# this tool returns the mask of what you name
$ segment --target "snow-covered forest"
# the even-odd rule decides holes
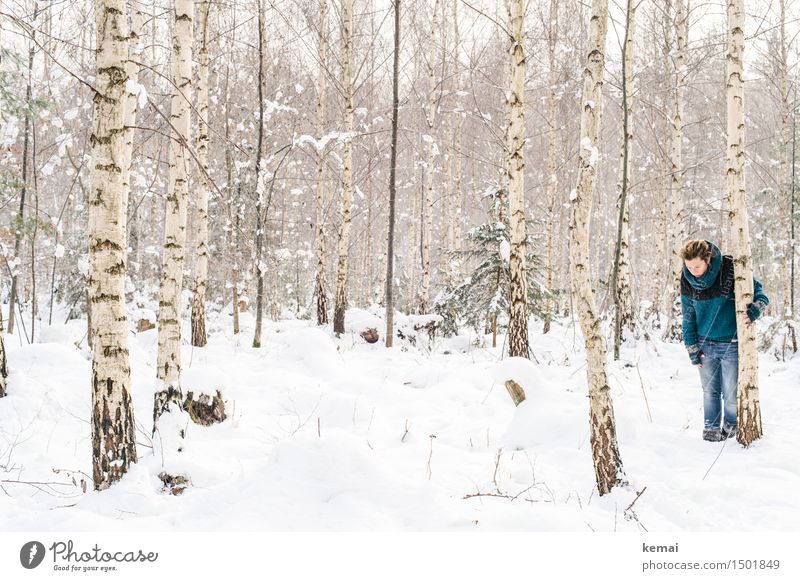
[[[795,307],[800,3],[781,0],[0,0],[0,530],[191,530],[796,531],[800,520],[800,470],[793,430],[800,407]],[[693,238],[713,241],[735,263],[739,361],[738,432],[728,441],[703,441],[703,389],[683,341],[681,299],[682,247]],[[770,302],[752,323],[753,273]]]

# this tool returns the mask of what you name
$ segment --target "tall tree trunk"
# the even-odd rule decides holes
[[[192,303],[191,320],[192,346],[203,347],[207,344],[205,321],[205,307],[208,265],[208,206],[210,185],[208,178],[208,147],[209,141],[208,112],[209,90],[208,19],[210,0],[203,0],[199,5],[199,28],[200,40],[197,101],[197,125],[198,129],[197,144],[197,157],[199,177],[196,190],[195,253],[195,285]]]
[[[738,414],[737,439],[743,446],[748,446],[763,435],[759,400],[758,377],[758,357],[755,338],[755,325],[747,317],[747,305],[753,301],[753,272],[747,211],[744,168],[745,142],[743,63],[745,17],[744,0],[727,0],[728,47],[726,58],[726,99],[727,121],[726,186],[731,212],[731,223],[733,230],[736,309],[739,362],[738,389]]]
[[[554,304],[550,296],[554,287],[555,259],[554,245],[555,227],[559,214],[557,207],[557,195],[558,183],[556,163],[556,144],[558,133],[556,125],[558,79],[556,58],[556,50],[558,38],[558,16],[559,0],[550,0],[549,16],[547,33],[548,49],[548,92],[547,119],[548,123],[546,189],[547,211],[546,239],[545,246],[546,293],[544,298],[543,331],[544,335],[549,332],[553,316]]]
[[[431,20],[427,65],[428,87],[426,118],[426,125],[427,133],[424,138],[427,143],[427,154],[425,166],[425,182],[422,206],[423,215],[422,226],[422,272],[420,294],[417,311],[421,314],[429,311],[431,271],[431,239],[433,235],[433,195],[435,167],[434,160],[436,149],[434,134],[436,111],[436,82],[435,78],[436,36],[438,28],[438,20],[440,0],[435,0]]]
[[[25,209],[27,193],[29,188],[28,173],[31,128],[32,122],[30,109],[32,101],[33,68],[36,44],[36,29],[34,26],[31,30],[31,42],[28,55],[28,76],[26,84],[24,125],[23,132],[23,145],[21,179],[22,185],[20,195],[19,209],[14,229],[15,236],[13,265],[11,271],[12,278],[9,301],[8,333],[13,335],[15,323],[14,309],[19,301],[19,275],[21,271],[21,245],[25,224]],[[40,11],[39,2],[34,3],[33,21],[37,21]]]
[[[795,309],[795,263],[796,257],[795,242],[796,184],[796,147],[797,137],[796,133],[797,117],[796,107],[792,112],[792,144],[791,167],[790,210],[790,242],[789,247],[790,273],[789,302],[790,316],[796,319],[797,315]],[[795,327],[790,327],[793,340],[793,347],[796,352],[796,346]],[[797,85],[795,82],[794,87],[794,101],[797,102]]]
[[[396,186],[397,146],[399,107],[399,68],[401,0],[394,0],[394,43],[392,89],[393,90],[391,144],[389,187],[388,233],[386,263],[385,303],[386,309],[386,334],[385,344],[388,349],[393,346],[394,293],[393,294],[394,260],[395,210],[397,193]]]
[[[93,483],[96,490],[105,489],[122,477],[137,459],[134,418],[131,397],[128,339],[128,324],[124,299],[126,267],[126,227],[128,190],[124,175],[130,155],[131,140],[125,127],[125,113],[128,49],[127,9],[125,0],[95,0],[96,36],[96,94],[93,101],[91,184],[89,199],[89,300],[92,306],[92,316],[89,333],[92,337],[92,449]]]
[[[676,29],[677,43],[674,61],[674,77],[675,81],[674,92],[675,102],[672,116],[671,175],[671,189],[672,255],[672,276],[670,294],[670,319],[664,336],[666,340],[681,341],[682,335],[679,294],[680,290],[680,280],[683,267],[681,252],[685,239],[685,220],[682,188],[683,172],[682,150],[684,98],[686,83],[686,58],[688,27],[688,14],[684,0],[676,0]]]
[[[7,361],[4,342],[2,325],[0,323],[0,398],[5,397],[7,393],[6,380],[8,375],[7,366]]]
[[[529,358],[526,263],[526,234],[524,188],[524,165],[525,124],[524,105],[525,77],[526,59],[523,44],[524,5],[523,0],[511,0],[508,13],[511,35],[510,58],[511,76],[506,105],[509,109],[509,134],[506,164],[509,187],[510,247],[509,267],[510,283],[510,303],[508,331],[509,356]]]
[[[264,128],[265,70],[266,36],[264,28],[264,4],[259,0],[258,5],[258,78],[257,82],[258,110],[258,133],[256,149],[255,180],[256,197],[255,212],[255,270],[257,287],[256,292],[256,311],[254,336],[252,346],[260,349],[263,321],[264,285],[264,279],[267,268],[263,258],[264,234],[264,219],[265,191],[264,176],[267,167],[262,167],[266,162],[264,154]]]
[[[791,113],[789,98],[788,46],[786,35],[786,11],[785,0],[780,0],[780,61],[778,65],[780,97],[781,137],[781,153],[779,175],[780,207],[784,208],[781,213],[789,216],[790,220],[793,215],[791,212],[790,185],[791,176],[789,171],[790,157],[790,149],[789,145],[790,133],[789,121]],[[780,312],[785,319],[790,319],[794,312],[790,310],[791,282],[789,276],[790,265],[792,261],[788,257],[781,261],[781,270],[784,300]],[[789,254],[788,241],[784,246],[784,253]]]
[[[181,405],[182,395],[180,383],[181,361],[181,297],[186,239],[187,204],[188,200],[188,168],[190,163],[187,146],[190,141],[192,91],[192,59],[194,4],[193,0],[174,0],[173,47],[171,69],[173,88],[171,99],[170,119],[172,127],[169,151],[169,180],[166,202],[164,246],[159,299],[157,376],[158,385],[154,400],[154,431],[162,413],[169,411],[171,402]]]
[[[624,479],[622,463],[617,444],[615,421],[606,370],[606,349],[600,319],[597,315],[589,268],[589,248],[588,227],[599,162],[598,137],[600,121],[608,11],[608,0],[593,0],[588,51],[584,73],[582,104],[578,177],[576,188],[571,195],[570,269],[573,298],[584,337],[587,359],[587,373],[590,410],[591,445],[598,490],[602,496]]]
[[[233,334],[238,335],[240,331],[239,318],[239,277],[240,257],[239,238],[241,203],[241,184],[237,179],[234,185],[234,178],[232,149],[229,145],[225,147],[226,181],[226,187],[229,225],[228,236],[231,255],[230,266],[230,274],[232,290]],[[225,144],[230,144],[231,131],[230,100],[230,74],[234,51],[229,49],[228,61],[226,65],[225,98]],[[232,11],[231,42],[232,47],[236,45],[236,12],[235,7]]]
[[[410,220],[411,222],[407,245],[406,257],[406,262],[408,266],[408,287],[406,299],[406,314],[412,313],[414,309],[414,305],[418,302],[417,275],[417,268],[419,264],[421,255],[420,252],[420,203],[423,195],[421,190],[414,187],[409,188],[411,199],[411,203]]]
[[[328,323],[327,285],[325,267],[327,261],[326,240],[324,227],[325,195],[324,175],[325,161],[324,149],[317,147],[317,184],[315,215],[316,231],[315,248],[317,262],[316,266],[315,285],[317,320],[317,325],[324,325]],[[318,55],[319,61],[317,103],[316,107],[318,139],[322,140],[325,134],[326,65],[327,61],[327,0],[320,0],[320,18],[318,40]]]
[[[143,28],[143,14],[139,8],[134,7],[130,17],[129,49],[130,57],[127,61],[127,69],[129,82],[126,88],[125,123],[127,127],[134,127],[136,123],[136,117],[139,100],[140,90],[139,86],[143,46],[140,35]],[[129,203],[128,230],[128,245],[131,249],[128,263],[136,273],[138,272],[141,231],[138,213],[138,203]],[[133,156],[133,142],[134,130],[126,131],[127,137],[126,150],[130,155],[123,167],[123,179],[130,196],[132,191],[130,180]]]
[[[627,200],[630,186],[630,167],[631,147],[633,140],[633,112],[635,12],[636,8],[633,0],[627,0],[626,13],[626,26],[622,60],[623,138],[620,155],[620,179],[618,183],[618,227],[616,237],[615,259],[611,283],[615,306],[614,327],[614,343],[613,356],[615,360],[619,359],[620,346],[624,329],[634,332],[633,309],[631,290],[631,274],[629,250],[629,212]]]
[[[345,100],[345,131],[347,135],[345,145],[343,163],[343,186],[341,210],[341,220],[339,230],[338,240],[336,288],[334,312],[334,332],[338,334],[344,333],[345,319],[345,313],[347,306],[348,264],[352,198],[353,194],[352,159],[353,146],[352,142],[354,127],[353,105],[354,87],[352,76],[353,0],[344,0],[342,19],[343,67],[343,76],[342,83]]]

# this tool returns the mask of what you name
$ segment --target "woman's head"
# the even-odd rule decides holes
[[[711,261],[712,255],[711,247],[707,241],[703,240],[689,240],[683,247],[681,256],[687,269],[693,276],[698,277],[702,276],[708,268]]]

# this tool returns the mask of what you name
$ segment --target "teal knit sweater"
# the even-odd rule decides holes
[[[699,277],[692,275],[684,265],[681,280],[681,302],[683,318],[682,328],[684,344],[689,347],[705,339],[721,342],[731,342],[737,339],[737,329],[735,309],[734,280],[733,262],[731,256],[722,256],[718,247],[709,241],[712,252],[711,263],[705,273]],[[768,297],[764,294],[761,283],[754,278],[754,302],[760,301],[766,306],[769,302]]]

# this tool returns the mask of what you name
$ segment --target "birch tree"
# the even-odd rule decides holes
[[[32,27],[30,33],[30,45],[28,53],[28,76],[26,82],[23,139],[20,198],[17,219],[14,229],[14,250],[11,273],[11,286],[9,300],[8,333],[13,334],[16,320],[14,310],[19,305],[19,275],[21,271],[21,247],[25,222],[26,206],[26,200],[29,188],[29,164],[31,144],[32,115],[31,111],[32,107],[34,72],[34,60],[36,52],[36,28]],[[33,20],[35,23],[39,16],[40,6],[37,1],[34,5]]]
[[[508,335],[509,349],[510,356],[529,357],[527,310],[526,251],[526,237],[524,191],[524,155],[525,135],[524,90],[526,60],[523,42],[524,5],[523,0],[511,0],[509,4],[509,16],[511,43],[509,54],[510,58],[511,76],[506,105],[509,111],[508,148],[506,162],[509,190],[510,255],[509,260],[510,292]]]
[[[8,375],[7,364],[7,360],[3,336],[2,322],[0,319],[0,398],[5,397],[7,393],[6,380]]]
[[[745,12],[745,0],[727,0],[727,23],[726,90],[727,144],[726,153],[726,191],[729,201],[734,249],[734,259],[736,311],[739,358],[737,430],[737,440],[746,447],[762,436],[758,381],[758,360],[755,336],[755,324],[748,319],[746,306],[754,300],[752,260],[747,211],[744,166],[745,146],[744,91],[743,67]]]
[[[345,313],[347,306],[347,293],[351,213],[353,190],[353,177],[352,173],[354,116],[353,109],[354,85],[352,76],[353,6],[353,0],[344,0],[342,8],[342,46],[343,50],[342,63],[343,68],[342,77],[342,85],[345,103],[344,117],[346,137],[344,146],[343,167],[343,188],[340,213],[340,223],[338,237],[336,287],[334,311],[334,333],[344,333]]]
[[[635,22],[636,7],[633,0],[627,0],[626,9],[626,23],[622,57],[622,93],[623,137],[620,153],[620,175],[617,187],[618,226],[613,271],[611,281],[611,288],[614,298],[614,344],[613,355],[615,360],[619,359],[620,345],[624,328],[633,331],[633,303],[631,293],[631,269],[629,251],[630,229],[629,224],[628,196],[630,185],[630,168],[631,147],[633,140],[633,97],[634,83],[633,79]]]
[[[392,120],[389,186],[389,209],[386,266],[385,298],[386,316],[386,335],[385,344],[387,348],[393,347],[393,332],[394,304],[393,281],[394,275],[394,251],[395,217],[397,189],[397,144],[399,113],[399,69],[401,0],[394,0],[394,43],[392,83],[393,96],[392,101]]]
[[[675,17],[676,43],[674,62],[674,105],[671,128],[671,173],[670,200],[672,232],[672,272],[668,306],[669,310],[669,321],[664,336],[665,340],[679,341],[682,336],[679,295],[680,291],[680,282],[683,266],[681,251],[686,238],[683,194],[682,190],[683,176],[682,144],[685,91],[687,75],[686,70],[686,57],[688,26],[688,13],[684,0],[676,0]]]
[[[325,268],[327,260],[325,229],[324,228],[325,196],[324,172],[325,166],[324,146],[317,145],[316,171],[317,175],[315,217],[316,230],[315,237],[316,268],[315,279],[316,312],[318,325],[324,325],[328,323],[327,287]],[[318,36],[318,57],[319,61],[316,112],[316,117],[318,140],[322,140],[325,133],[326,68],[327,60],[327,0],[320,0],[320,18]]]
[[[600,319],[597,315],[589,267],[589,218],[596,181],[599,159],[599,133],[608,13],[608,0],[592,0],[588,50],[584,72],[584,83],[582,93],[579,163],[577,184],[571,195],[571,218],[569,243],[571,284],[573,299],[583,333],[587,357],[587,374],[590,409],[591,448],[598,490],[602,496],[623,480],[623,468],[618,448],[613,408],[606,370],[606,349]]]
[[[427,93],[427,106],[425,119],[427,132],[424,137],[427,144],[427,154],[425,166],[425,181],[422,205],[423,218],[422,223],[422,273],[418,310],[420,314],[427,313],[429,309],[431,274],[431,240],[433,233],[433,212],[434,204],[433,195],[435,167],[434,160],[437,148],[434,132],[436,113],[436,79],[435,75],[436,35],[438,28],[438,19],[440,0],[435,0],[433,9],[429,39],[429,47],[426,66],[428,80]]]
[[[199,60],[197,102],[197,126],[198,130],[197,145],[198,182],[196,187],[195,246],[195,285],[192,303],[191,320],[191,342],[193,346],[204,347],[207,343],[205,323],[205,306],[208,269],[208,206],[210,186],[208,176],[208,153],[209,137],[208,116],[209,82],[208,27],[208,18],[211,0],[203,0],[199,5]]]
[[[125,474],[131,464],[137,461],[134,417],[132,408],[128,343],[128,323],[124,300],[126,265],[126,230],[128,187],[124,173],[129,159],[131,142],[125,124],[128,41],[127,9],[125,0],[96,0],[95,5],[96,33],[96,94],[93,100],[93,117],[90,141],[92,150],[91,183],[89,194],[89,300],[92,306],[92,317],[89,329],[92,339],[92,415],[91,422],[93,483],[96,490],[106,489]]]
[[[558,133],[556,116],[557,112],[557,85],[558,75],[556,67],[556,51],[558,40],[558,18],[559,0],[550,0],[549,16],[547,22],[548,64],[547,130],[547,166],[546,177],[547,223],[545,237],[546,280],[545,284],[547,291],[544,301],[543,328],[544,335],[549,332],[553,315],[553,311],[556,306],[551,299],[551,294],[554,287],[555,258],[554,245],[555,227],[560,213],[557,208],[557,196],[558,180],[556,164],[556,144]]]
[[[265,115],[264,106],[266,73],[265,75],[266,37],[264,26],[264,4],[259,0],[257,21],[258,31],[258,67],[257,80],[258,120],[255,165],[255,249],[256,299],[256,311],[254,335],[252,346],[260,349],[263,322],[264,280],[267,268],[263,260],[264,240],[264,207],[266,202],[264,176],[266,169],[264,151],[265,146],[264,133],[264,119]]]
[[[194,4],[193,0],[174,0],[174,16],[172,44],[171,78],[173,87],[170,110],[171,137],[169,147],[169,178],[166,203],[164,244],[159,298],[157,375],[158,383],[154,401],[154,432],[161,413],[169,411],[170,403],[181,404],[182,394],[180,382],[181,362],[181,297],[186,239],[186,229],[188,194],[188,170],[190,163],[187,147],[190,140],[192,88],[192,59]]]

